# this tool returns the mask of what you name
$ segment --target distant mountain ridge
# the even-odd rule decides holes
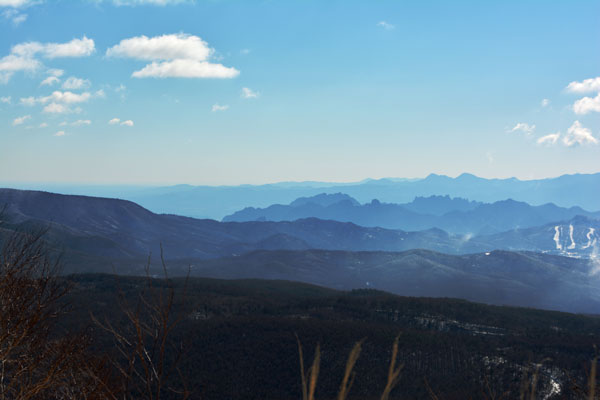
[[[292,221],[305,218],[316,218],[355,223],[362,226],[413,231],[438,228],[451,233],[475,235],[497,233],[513,229],[540,226],[550,222],[568,220],[579,215],[600,220],[600,212],[589,212],[578,207],[564,208],[549,204],[534,206],[508,199],[489,204],[444,196],[418,197],[411,203],[403,204],[388,204],[375,200],[363,205],[351,197],[340,193],[329,195],[323,193],[313,197],[305,197],[294,201],[288,205],[273,205],[263,209],[248,207],[222,219],[227,222],[268,221]],[[328,201],[322,202],[325,197]]]
[[[279,222],[266,221],[236,222],[221,222],[170,215],[155,214],[132,202],[115,199],[62,195],[44,192],[0,189],[0,204],[7,205],[4,218],[13,229],[35,226],[50,226],[51,237],[58,243],[62,243],[72,252],[111,259],[122,259],[144,258],[150,253],[158,255],[163,247],[166,258],[214,258],[237,255],[257,250],[295,250],[318,249],[353,251],[402,251],[419,248],[451,254],[459,254],[492,251],[496,249],[537,251],[546,253],[588,258],[596,256],[600,241],[600,221],[582,216],[535,227],[509,230],[505,232],[477,236],[460,234],[450,234],[438,228],[410,232],[376,227],[364,227],[353,223],[313,218]],[[575,245],[570,240],[572,235]]]
[[[384,203],[409,203],[417,197],[425,197],[436,195],[465,198],[475,201],[491,203],[509,198],[534,205],[542,205],[550,202],[562,207],[580,206],[584,209],[594,211],[600,210],[600,171],[599,173],[563,175],[555,178],[528,180],[520,180],[515,178],[501,179],[484,179],[471,174],[462,174],[455,178],[433,174],[421,179],[402,179],[392,178],[375,180],[371,179],[353,183],[297,182],[287,182],[259,185],[221,186],[203,186],[179,185],[159,187],[47,185],[43,187],[39,185],[20,185],[24,189],[41,189],[68,194],[78,194],[94,196],[122,198],[133,201],[156,213],[167,213],[199,218],[221,219],[225,216],[247,207],[256,207],[263,208],[273,204],[288,204],[297,198],[314,196],[321,193],[345,193],[363,204],[377,198]]]

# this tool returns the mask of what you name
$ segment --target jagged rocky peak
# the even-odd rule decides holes
[[[289,206],[296,207],[302,206],[308,204],[316,204],[325,207],[342,202],[349,202],[353,205],[359,206],[361,204],[350,196],[346,194],[337,192],[332,194],[324,193],[309,197],[301,197],[293,201]]]

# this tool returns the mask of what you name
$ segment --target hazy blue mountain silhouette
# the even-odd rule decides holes
[[[536,206],[508,199],[490,204],[476,202],[445,196],[418,197],[412,203],[402,204],[386,204],[377,200],[361,205],[351,197],[340,194],[334,195],[341,200],[335,204],[332,200],[326,203],[319,202],[326,196],[334,196],[322,194],[314,197],[303,198],[286,205],[273,205],[263,209],[249,207],[225,217],[223,221],[292,221],[304,218],[316,218],[355,223],[362,226],[373,227],[377,226],[389,229],[399,229],[412,231],[438,228],[454,233],[477,235],[496,233],[514,229],[544,225],[550,222],[567,220],[579,215],[600,219],[600,212],[589,212],[578,207],[564,208],[551,204]]]
[[[208,186],[179,185],[160,187],[103,186],[46,185],[45,190],[67,194],[76,194],[127,199],[133,201],[154,212],[175,214],[199,218],[221,219],[225,216],[247,207],[267,207],[273,204],[288,204],[298,198],[314,196],[323,193],[345,193],[361,203],[366,203],[378,198],[382,203],[394,203],[399,204],[412,202],[417,197],[426,197],[437,195],[464,198],[480,202],[491,203],[509,198],[534,205],[553,203],[561,207],[569,207],[578,206],[591,211],[600,211],[600,173],[565,175],[554,178],[531,180],[520,180],[515,178],[499,179],[490,179],[480,178],[470,174],[463,174],[455,178],[434,174],[422,179],[391,179],[367,180],[355,183],[291,182],[264,185]],[[26,189],[39,189],[42,187],[31,185],[20,185]]]
[[[4,229],[29,229],[35,226],[50,226],[49,237],[57,247],[63,247],[71,256],[103,259],[143,259],[151,253],[157,256],[163,247],[167,259],[195,258],[202,259],[235,256],[257,250],[295,250],[318,249],[353,251],[402,251],[421,248],[451,254],[486,252],[496,249],[531,250],[590,258],[600,242],[600,227],[597,220],[581,217],[532,228],[514,230],[492,235],[478,236],[451,234],[437,228],[411,232],[373,227],[364,227],[353,223],[313,218],[279,222],[267,221],[237,222],[222,222],[153,213],[134,203],[125,200],[63,195],[43,192],[0,189],[0,204],[6,204]],[[571,240],[570,226],[573,226],[574,247]],[[556,228],[560,235],[556,239]]]

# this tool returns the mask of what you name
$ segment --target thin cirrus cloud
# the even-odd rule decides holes
[[[251,98],[258,98],[260,95],[260,93],[249,88],[245,87],[243,88],[242,89],[241,96],[248,99]]]
[[[114,5],[121,6],[127,6],[148,5],[152,5],[161,6],[181,4],[190,4],[195,2],[192,0],[110,0]]]
[[[28,6],[35,3],[39,1],[40,0],[0,0],[0,7],[11,7],[16,8]]]
[[[50,76],[46,78],[40,83],[40,86],[52,86],[60,81],[60,80],[58,77],[54,76]]]
[[[519,131],[524,133],[529,134],[533,133],[535,129],[535,125],[531,125],[527,123],[520,122],[515,125],[512,129],[508,130],[508,132],[515,132]]]
[[[15,118],[12,123],[13,126],[16,126],[21,125],[32,118],[31,117],[30,115],[26,115],[24,116]]]
[[[143,35],[122,40],[119,44],[109,48],[106,52],[106,57],[127,58],[151,62],[139,70],[133,72],[131,77],[140,78],[233,78],[239,75],[239,70],[209,61],[214,53],[213,49],[209,47],[207,43],[197,36],[181,33],[149,37]]]
[[[80,126],[86,126],[91,125],[91,120],[78,120],[71,123],[71,126],[79,127]]]
[[[377,26],[382,28],[386,30],[391,30],[395,29],[395,25],[392,24],[385,21],[381,21],[377,23]]]
[[[537,139],[537,144],[542,145],[551,145],[556,144],[558,140],[560,137],[560,133],[559,132],[546,135]]]
[[[229,105],[220,105],[217,103],[218,104],[214,104],[211,109],[212,112],[226,111],[229,107]]]
[[[3,11],[1,15],[6,19],[11,21],[12,22],[14,26],[18,26],[22,23],[25,22],[28,17],[28,15],[20,12],[16,9],[13,8]]]
[[[598,144],[599,140],[595,137],[591,133],[590,129],[584,127],[579,121],[575,121],[572,125],[568,130],[567,133],[563,139],[563,144],[570,147],[575,145]]]
[[[73,77],[69,77],[63,82],[62,87],[64,89],[74,90],[85,89],[90,87],[91,83],[89,80]]]
[[[109,126],[110,125],[119,125],[123,126],[132,127],[134,126],[134,122],[131,120],[126,120],[122,121],[118,118],[114,118],[108,121]]]
[[[34,71],[40,69],[43,64],[37,57],[41,57],[46,59],[83,57],[91,55],[95,50],[95,45],[93,40],[84,36],[80,39],[72,39],[71,41],[63,43],[52,43],[26,42],[18,44],[12,47],[10,54],[0,58],[0,82],[4,83],[8,82],[14,73],[20,71]]]

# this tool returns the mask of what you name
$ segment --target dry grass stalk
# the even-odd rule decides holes
[[[355,364],[359,357],[364,339],[355,344],[349,355],[346,365],[345,370],[344,376],[339,390],[337,400],[345,400],[347,397],[355,378],[355,374],[353,371]]]
[[[404,365],[405,364],[401,364],[396,368],[396,361],[398,356],[399,334],[395,339],[393,344],[392,355],[390,362],[388,373],[387,382],[380,400],[388,400],[390,394],[393,388],[397,385],[399,378],[400,373]]]
[[[297,335],[296,336],[298,345],[300,364],[302,384],[303,400],[314,400],[314,394],[316,389],[316,385],[318,378],[320,367],[320,346],[318,343],[315,351],[315,355],[311,366],[308,371],[309,379],[308,385],[307,387],[306,373],[304,368],[304,364],[302,346],[300,341]]]

